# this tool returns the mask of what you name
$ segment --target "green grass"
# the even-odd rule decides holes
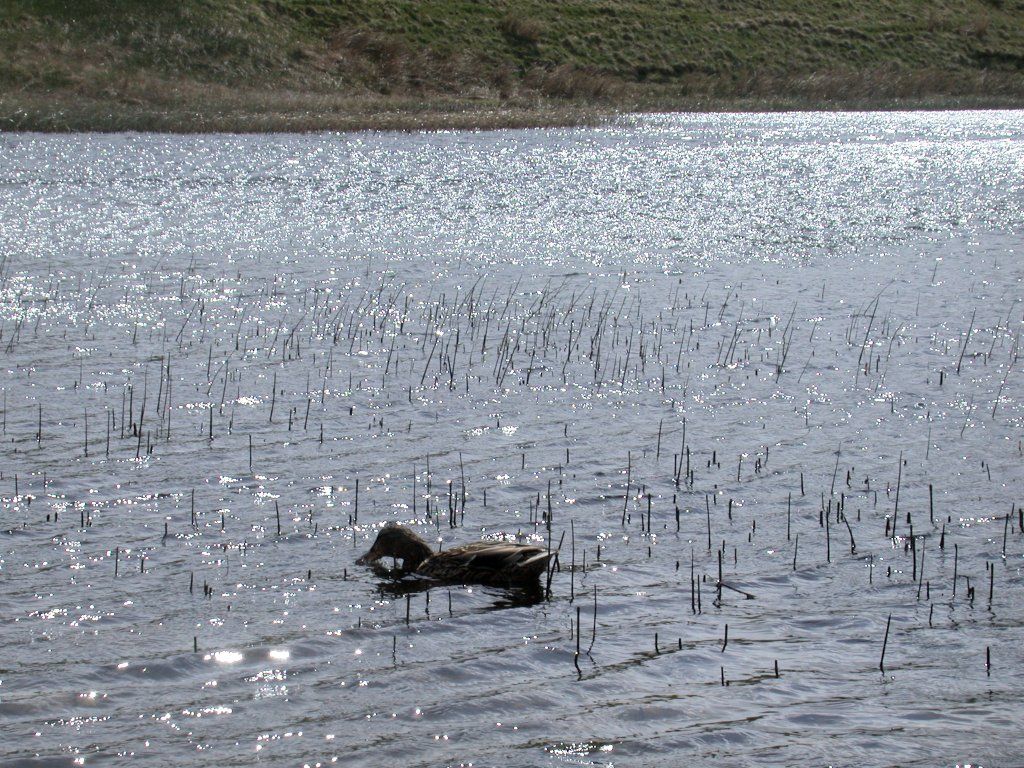
[[[619,109],[744,105],[772,106],[1018,105],[1024,104],[1024,3],[1020,0],[810,0],[558,0],[176,0],[0,0],[0,127],[191,130],[399,126],[486,125],[514,122],[560,123]]]

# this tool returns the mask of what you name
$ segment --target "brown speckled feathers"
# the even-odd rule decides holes
[[[517,584],[535,581],[547,569],[548,551],[538,546],[493,542],[477,542],[438,553],[432,556],[416,569],[418,573],[443,581],[460,580],[472,575],[472,581],[487,584]]]

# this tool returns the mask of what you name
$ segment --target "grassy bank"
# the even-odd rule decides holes
[[[576,124],[622,110],[662,109],[1024,106],[1024,3],[1019,0],[913,0],[805,2],[786,0],[719,0],[712,2],[629,0],[184,0],[171,4],[145,0],[0,0],[0,128],[30,130],[285,130],[474,127]]]

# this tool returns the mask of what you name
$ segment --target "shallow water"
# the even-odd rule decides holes
[[[1024,383],[1018,358],[1024,308],[1024,116],[990,113],[651,116],[594,129],[410,135],[280,136],[0,136],[2,472],[0,526],[0,764],[134,764],[174,758],[181,765],[549,765],[802,764],[1001,765],[1019,762],[1024,674],[1021,505]],[[385,520],[404,520],[443,546],[502,534],[547,543],[562,544],[548,600],[482,587],[403,589],[354,564]]]

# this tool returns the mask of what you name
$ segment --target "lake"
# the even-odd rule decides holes
[[[1024,670],[1024,369],[1019,360],[1024,314],[1024,114],[1017,112],[641,115],[596,128],[469,133],[228,136],[0,134],[0,445],[0,763],[7,765],[327,765],[492,766],[1006,765],[1022,760]],[[558,566],[537,592],[395,582],[355,564],[385,521],[404,521],[441,548],[492,537],[557,547]]]

